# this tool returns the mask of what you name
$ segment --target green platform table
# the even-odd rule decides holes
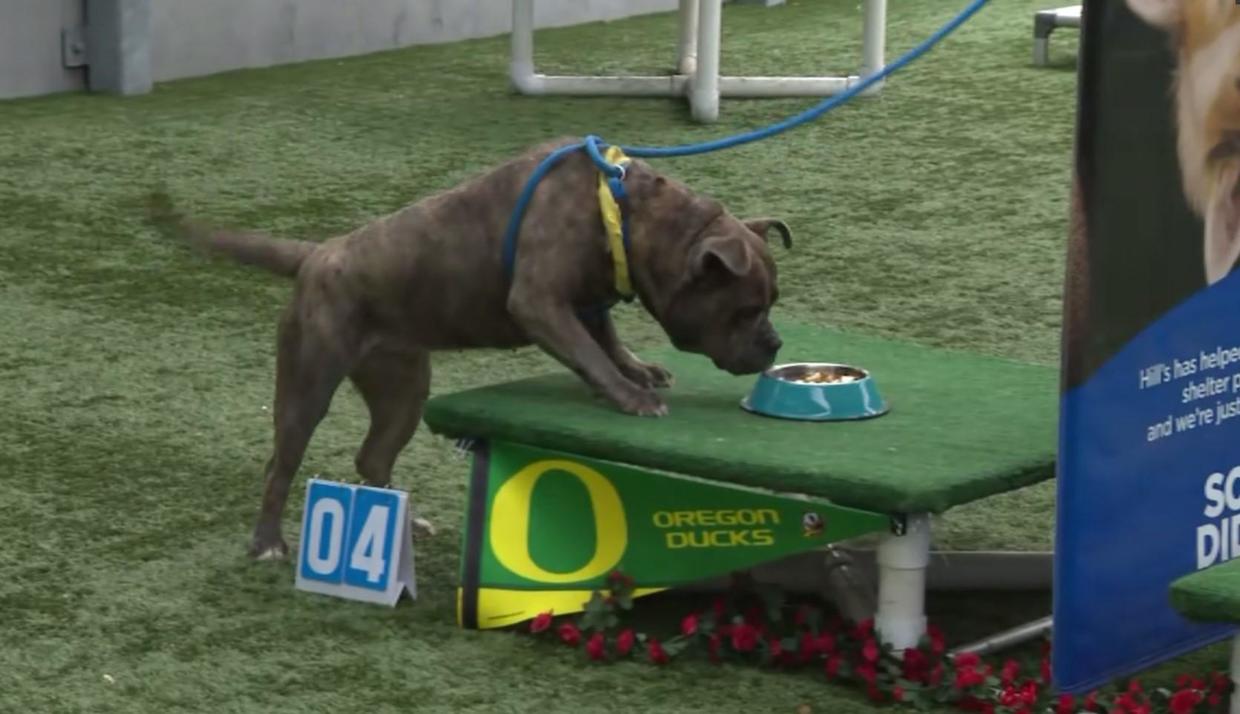
[[[646,355],[670,368],[676,384],[664,393],[671,414],[659,419],[625,416],[591,394],[575,376],[567,373],[491,385],[435,397],[428,403],[425,419],[433,433],[467,442],[474,451],[457,613],[462,626],[484,628],[515,624],[552,608],[558,615],[579,610],[592,589],[604,586],[607,574],[618,567],[635,579],[639,595],[722,575],[867,534],[880,533],[876,626],[892,646],[909,647],[924,634],[925,571],[930,558],[931,514],[1053,478],[1056,452],[1059,373],[1054,369],[831,330],[783,324],[780,361],[842,362],[869,370],[892,409],[884,416],[855,422],[798,422],[751,414],[739,406],[757,378],[728,376],[702,357],[669,350]]]
[[[1233,559],[1187,575],[1174,581],[1170,588],[1170,600],[1173,608],[1185,617],[1196,622],[1234,625],[1240,627],[1240,559]],[[1229,708],[1230,714],[1240,714],[1240,629],[1233,638],[1231,650],[1230,675],[1233,686]]]

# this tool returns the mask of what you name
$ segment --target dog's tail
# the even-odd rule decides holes
[[[319,246],[315,242],[301,240],[281,239],[259,233],[219,230],[214,230],[187,220],[176,210],[166,193],[158,191],[149,195],[147,209],[148,219],[161,233],[175,235],[208,252],[227,256],[240,263],[262,268],[276,274],[288,277],[295,276],[306,258]]]

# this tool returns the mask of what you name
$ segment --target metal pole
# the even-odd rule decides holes
[[[1051,631],[1053,620],[1051,616],[1043,618],[954,649],[949,653],[949,657],[953,657],[958,654],[967,652],[983,655],[1029,641]]]

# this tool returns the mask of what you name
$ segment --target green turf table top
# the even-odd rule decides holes
[[[885,416],[857,422],[798,422],[753,415],[738,406],[757,378],[734,377],[716,369],[706,358],[672,351],[647,355],[671,369],[677,383],[664,393],[671,413],[660,419],[625,416],[589,394],[585,385],[569,372],[492,385],[435,397],[428,403],[425,418],[431,431],[445,436],[504,440],[639,466],[740,484],[827,498],[841,505],[888,513],[942,512],[951,507],[1052,478],[1057,447],[1058,371],[1053,369],[822,329],[780,325],[784,345],[779,361],[834,361],[869,368],[892,410]]]
[[[1240,559],[1235,559],[1187,575],[1172,583],[1170,593],[1171,605],[1185,617],[1202,622],[1225,623],[1240,623]]]

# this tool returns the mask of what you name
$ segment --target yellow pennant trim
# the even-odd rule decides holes
[[[633,295],[623,239],[623,227],[620,207],[615,200],[608,185],[608,177],[600,171],[597,191],[604,225],[607,232],[609,247],[614,267],[615,288],[621,296],[627,297]],[[618,146],[611,146],[606,149],[604,157],[610,164],[626,165],[630,161]]]
[[[533,619],[539,614],[551,610],[555,616],[582,612],[587,601],[591,598],[593,590],[515,590],[481,587],[478,591],[478,618],[477,629],[492,629],[506,627]],[[650,588],[636,588],[632,596],[636,598],[664,591],[664,587]],[[464,590],[457,588],[457,613],[458,625],[462,624]]]

